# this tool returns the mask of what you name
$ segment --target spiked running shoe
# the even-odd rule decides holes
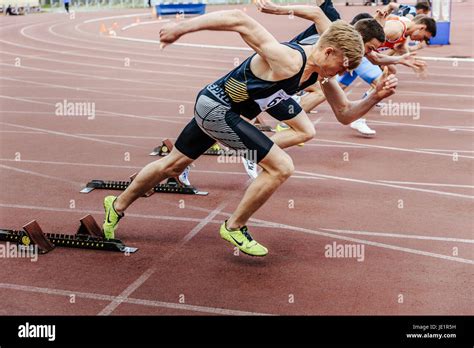
[[[105,239],[115,239],[115,231],[118,225],[119,220],[125,215],[120,215],[116,212],[114,207],[114,203],[117,198],[116,196],[106,196],[103,205],[104,205],[105,213],[103,228]]]
[[[226,228],[226,221],[220,226],[220,234],[223,239],[229,242],[233,245],[237,247],[244,253],[253,256],[257,256],[261,257],[268,254],[268,249],[253,239],[249,233],[247,227],[245,226],[235,231],[231,231]]]

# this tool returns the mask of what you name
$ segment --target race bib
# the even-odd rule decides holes
[[[260,99],[256,99],[255,101],[259,106],[262,111],[264,111],[276,105],[283,100],[288,100],[291,96],[288,95],[285,91],[281,90],[280,90],[270,96]]]

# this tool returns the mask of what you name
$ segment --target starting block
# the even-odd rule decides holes
[[[180,194],[203,195],[208,195],[208,192],[204,191],[200,191],[192,186],[185,185],[176,178],[169,178],[165,183],[161,183],[157,185],[143,196],[148,197],[155,193],[169,193]],[[95,189],[118,190],[124,191],[131,183],[137,174],[135,173],[130,177],[130,181],[119,181],[99,180],[95,179],[88,182],[86,186],[79,193],[89,193]]]
[[[111,251],[116,251],[126,253],[135,253],[139,248],[125,246],[122,241],[117,239],[105,239],[101,228],[91,215],[85,215],[80,221],[80,226],[75,234],[44,233],[36,220],[34,220],[23,226],[23,230],[10,230],[0,229],[0,241],[12,242],[24,246],[29,247],[36,245],[40,254],[44,254],[50,252],[56,247],[65,247]]]
[[[173,143],[168,139],[165,139],[160,146],[155,147],[151,153],[149,153],[149,155],[154,156],[164,156],[168,155],[171,151],[173,147]],[[228,155],[230,156],[235,154],[235,151],[233,151],[226,149],[222,147],[217,143],[216,143],[207,150],[204,154],[205,155],[215,155],[213,156],[222,155]]]

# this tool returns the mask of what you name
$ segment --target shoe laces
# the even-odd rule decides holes
[[[249,242],[253,241],[253,238],[252,237],[248,231],[248,230],[247,226],[243,226],[241,229],[242,234],[246,237]]]

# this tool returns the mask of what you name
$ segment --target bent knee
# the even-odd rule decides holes
[[[285,155],[279,162],[273,174],[275,176],[279,179],[279,180],[284,181],[287,179],[294,173],[295,169],[293,162],[293,161],[290,156],[285,153]]]
[[[302,134],[302,142],[307,142],[314,138],[316,134],[316,130],[314,126],[312,125],[311,127],[307,127]]]

